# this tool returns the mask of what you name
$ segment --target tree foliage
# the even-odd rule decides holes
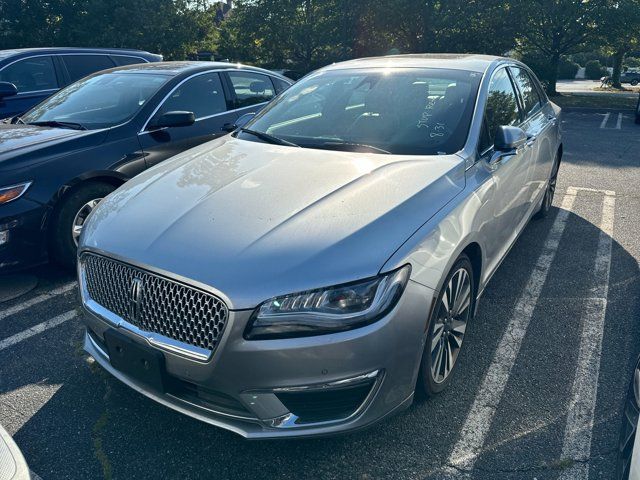
[[[27,47],[62,46],[139,48],[164,54],[166,58],[184,58],[187,53],[203,48],[214,48],[217,37],[215,25],[215,11],[219,6],[203,0],[0,0],[0,49]]]

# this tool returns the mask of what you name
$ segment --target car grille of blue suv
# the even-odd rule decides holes
[[[92,300],[122,319],[141,330],[156,333],[183,343],[214,351],[222,335],[228,319],[228,310],[224,302],[211,294],[125,263],[96,254],[84,253],[80,259],[84,274],[85,288]]]

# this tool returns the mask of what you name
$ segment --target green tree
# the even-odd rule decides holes
[[[611,77],[612,86],[616,88],[621,88],[620,77],[625,55],[640,45],[640,0],[618,0],[611,5],[603,19],[602,26],[603,35],[613,56],[613,73]]]
[[[609,6],[609,0],[513,0],[512,7],[514,18],[519,18],[520,46],[522,50],[534,50],[548,57],[549,61],[549,76],[547,80],[547,90],[550,95],[557,95],[556,86],[558,75],[558,70],[561,57],[578,51],[585,47],[589,42],[597,39],[600,32],[599,28]]]

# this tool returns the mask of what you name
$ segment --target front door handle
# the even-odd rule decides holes
[[[529,135],[525,144],[526,147],[531,147],[536,141],[537,140],[537,136],[533,135]]]
[[[547,118],[549,122],[553,125],[556,125],[557,123],[557,118],[555,116],[549,115]]]

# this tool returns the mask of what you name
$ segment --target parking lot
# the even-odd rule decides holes
[[[496,274],[482,298],[478,316],[470,327],[453,385],[436,399],[417,400],[410,409],[365,431],[337,437],[310,440],[254,442],[180,415],[147,399],[105,374],[82,350],[82,330],[74,277],[48,265],[27,273],[37,276],[38,286],[21,297],[0,303],[0,422],[14,437],[34,473],[45,480],[63,478],[203,478],[424,479],[428,478],[519,479],[609,479],[613,475],[622,408],[633,365],[640,351],[640,234],[640,126],[634,125],[632,112],[568,112],[564,118],[564,155],[553,212],[545,221],[532,221]]]

